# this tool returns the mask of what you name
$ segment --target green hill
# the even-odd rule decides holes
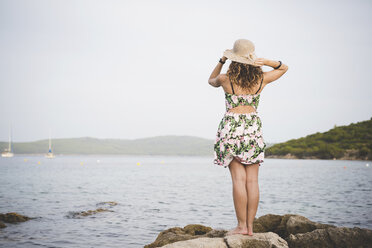
[[[265,153],[265,156],[269,158],[307,158],[330,159],[347,159],[372,160],[372,117],[370,120],[349,124],[351,125],[335,127],[326,132],[322,133],[318,132],[299,139],[293,139],[283,143],[276,144],[268,148]]]
[[[209,155],[213,154],[213,140],[190,136],[160,136],[156,137],[131,140],[119,139],[100,139],[88,137],[65,139],[53,139],[52,144],[53,152],[56,154],[104,154],[149,155]],[[18,142],[12,143],[13,150],[15,154],[44,154],[48,152],[48,139],[31,142]],[[8,142],[0,142],[0,150],[2,151],[8,146]]]

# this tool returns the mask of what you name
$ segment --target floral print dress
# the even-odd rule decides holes
[[[230,109],[238,106],[245,105],[252,106],[257,110],[260,98],[260,94],[235,95],[236,94],[225,93],[226,112],[219,125],[214,146],[214,164],[216,164],[227,168],[234,157],[243,164],[250,165],[248,164],[260,163],[264,162],[264,152],[266,148],[266,144],[263,138],[262,127],[262,123],[257,111],[249,113],[241,114],[229,112]]]

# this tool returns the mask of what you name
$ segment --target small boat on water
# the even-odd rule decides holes
[[[55,156],[52,151],[51,142],[51,134],[49,131],[49,149],[48,153],[44,156],[47,158],[51,159],[55,158]]]
[[[6,147],[2,153],[1,152],[1,157],[13,157],[14,155],[13,151],[12,153],[11,137],[11,127],[9,127],[9,144],[7,149]]]

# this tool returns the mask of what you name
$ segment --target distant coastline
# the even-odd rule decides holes
[[[207,156],[213,154],[213,141],[214,140],[191,136],[159,136],[155,137],[129,140],[125,139],[101,139],[89,137],[57,139],[53,139],[52,144],[52,150],[55,155],[165,155],[188,156]],[[12,142],[12,149],[15,155],[37,155],[35,154],[43,155],[48,152],[48,139],[31,142]],[[8,146],[8,142],[0,142],[0,149],[3,150]]]
[[[292,139],[288,141],[280,143],[267,143],[265,154],[265,158],[284,159],[313,159],[336,160],[372,160],[372,119],[345,126],[335,127],[326,132],[313,134],[297,139]],[[54,154],[59,156],[78,155],[140,155],[149,156],[153,155],[170,156],[213,156],[213,150],[214,140],[191,136],[182,136],[170,135],[128,140],[130,139],[101,139],[89,137],[57,139],[53,139],[52,149]],[[48,139],[31,142],[16,142],[12,143],[12,150],[15,155],[45,155],[48,151]],[[2,151],[8,147],[8,142],[0,142],[0,150]]]

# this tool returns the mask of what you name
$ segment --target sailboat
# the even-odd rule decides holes
[[[12,153],[11,138],[11,127],[9,127],[9,143],[8,148],[4,149],[5,150],[1,153],[1,157],[13,157],[14,155],[14,153]]]
[[[46,153],[45,157],[51,159],[55,158],[55,156],[52,151],[51,144],[51,134],[49,131],[49,150],[47,154]]]

